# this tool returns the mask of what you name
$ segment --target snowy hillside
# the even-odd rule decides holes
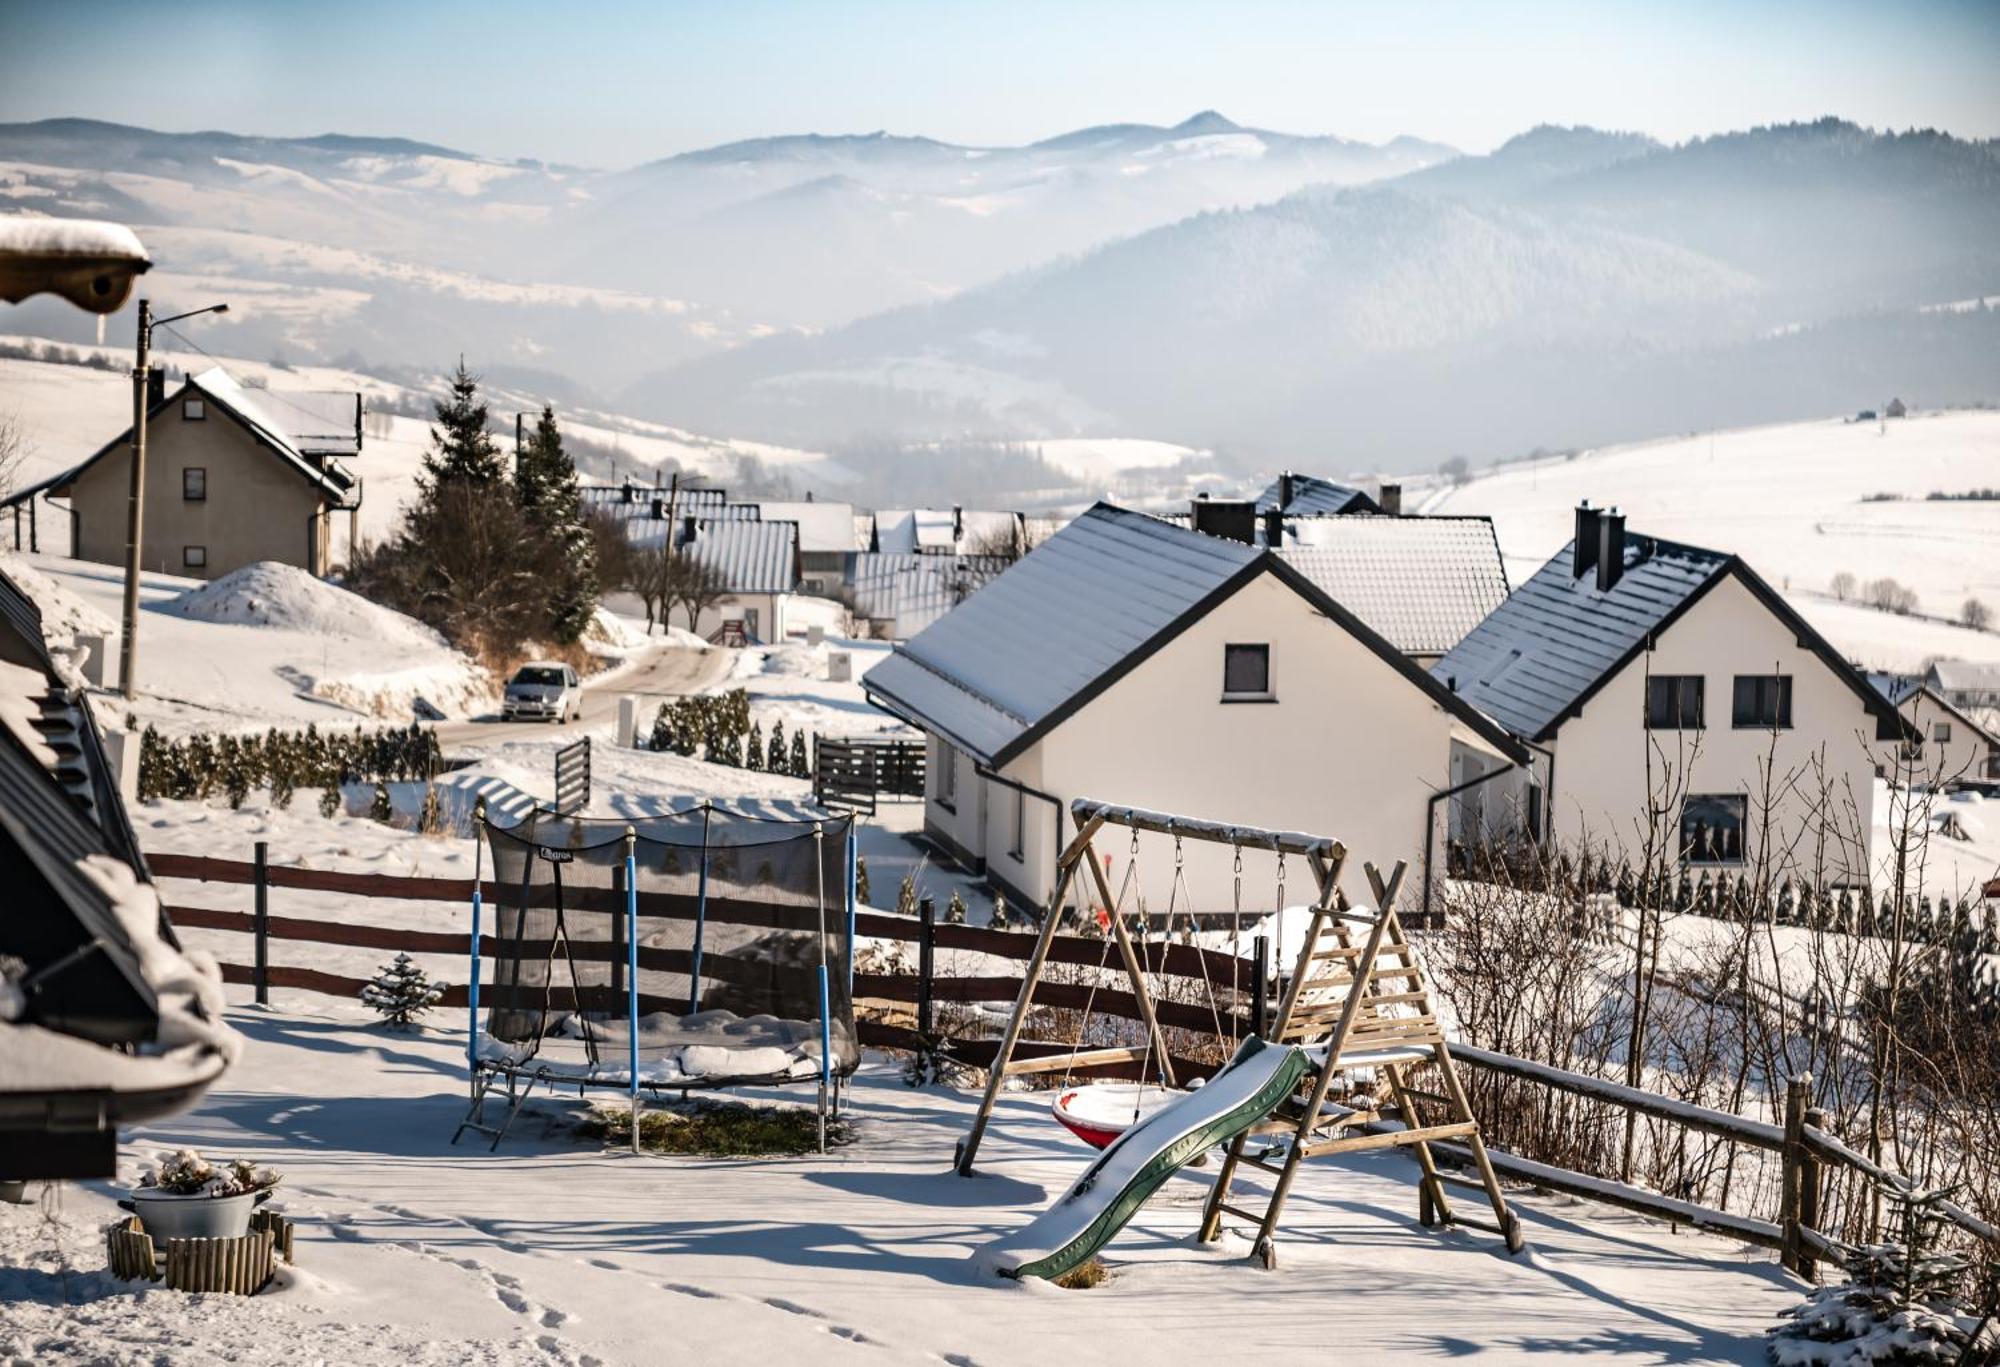
[[[1577,501],[1623,508],[1632,530],[1738,553],[1845,650],[1873,669],[1915,669],[1938,656],[2000,660],[2000,635],[1885,613],[1832,598],[1834,576],[1846,572],[1860,584],[1888,576],[1915,590],[1922,614],[1955,619],[1969,597],[2000,611],[2000,501],[1929,500],[1928,495],[2000,486],[2000,411],[1917,413],[1907,419],[1864,423],[1835,419],[1672,438],[1499,467],[1430,500],[1425,511],[1491,514],[1516,584],[1569,540]]]

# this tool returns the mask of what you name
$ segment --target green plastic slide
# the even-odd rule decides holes
[[[1002,1276],[1057,1278],[1088,1260],[1104,1247],[1172,1173],[1209,1148],[1228,1141],[1270,1113],[1293,1092],[1314,1065],[1302,1049],[1271,1044],[1253,1037],[1244,1041],[1231,1061],[1202,1087],[1186,1093],[1124,1133],[1106,1149],[1068,1191],[1036,1220],[982,1248],[974,1258]]]

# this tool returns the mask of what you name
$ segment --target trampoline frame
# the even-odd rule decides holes
[[[480,984],[484,899],[483,857],[489,828],[483,800],[475,808],[475,871],[472,885],[467,1049],[469,1105],[450,1142],[455,1145],[467,1130],[490,1136],[489,1153],[496,1150],[538,1085],[554,1091],[574,1086],[580,1099],[592,1090],[623,1089],[631,1108],[631,1152],[640,1153],[641,1092],[659,1100],[676,1091],[684,1104],[690,1092],[749,1086],[787,1086],[808,1076],[728,1076],[673,1082],[641,1080],[639,1064],[637,828],[627,823],[624,832],[627,1066],[625,1081],[577,1076],[530,1059],[515,1061],[481,1057]],[[818,1152],[826,1152],[827,1119],[839,1117],[842,1087],[855,1065],[833,1065],[824,819],[812,819],[817,910],[820,1065],[817,1074]],[[702,813],[702,836],[688,1013],[700,1010],[700,970],[707,901],[711,822],[716,811],[738,821],[778,820],[747,815],[706,801],[679,814]],[[857,838],[850,818],[843,850],[847,1001],[852,1010],[858,867]],[[504,1092],[505,1108],[497,1123],[488,1122],[485,1107],[496,1092]],[[554,810],[537,808],[535,816],[559,816]],[[527,840],[535,849],[556,848]],[[781,823],[805,826],[804,820]]]

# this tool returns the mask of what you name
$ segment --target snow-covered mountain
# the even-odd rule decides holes
[[[1990,309],[1931,306],[1990,295],[2000,278],[2000,145],[1932,133],[1880,134],[1833,120],[1726,135],[1674,147],[1591,130],[1535,129],[1485,157],[1454,160],[1381,185],[1307,188],[1266,206],[1205,213],[931,306],[896,311],[817,336],[775,339],[677,367],[631,388],[624,405],[714,429],[837,443],[846,434],[955,432],[1014,439],[1092,432],[1138,432],[1310,466],[1418,468],[1461,453],[1475,457],[1871,407],[1895,393],[1937,405],[1999,398],[2000,321]]]
[[[266,138],[218,132],[165,133],[75,118],[0,126],[0,209],[117,219],[138,228],[158,263],[146,285],[163,308],[228,297],[226,349],[238,354],[422,366],[467,349],[485,366],[544,367],[601,394],[649,371],[767,335],[822,329],[898,306],[944,298],[1017,270],[1201,212],[1271,200],[1312,183],[1355,183],[1420,169],[1454,155],[1449,148],[1402,138],[1384,146],[1247,129],[1209,111],[1174,127],[1127,125],[1081,131],[1027,147],[964,147],[916,137],[802,135],[733,143],[618,171],[492,159],[408,140],[346,137]],[[82,341],[92,326],[48,303],[11,315],[8,328]]]

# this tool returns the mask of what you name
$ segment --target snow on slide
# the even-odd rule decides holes
[[[1266,1115],[1292,1093],[1313,1065],[1307,1053],[1292,1046],[1270,1045],[1255,1037],[1245,1040],[1230,1063],[1205,1084],[1150,1115],[1111,1144],[1062,1198],[1029,1224],[990,1243],[974,1254],[975,1263],[1002,1276],[1056,1278],[1088,1260],[1104,1247],[1172,1173],[1209,1147],[1229,1140]]]

